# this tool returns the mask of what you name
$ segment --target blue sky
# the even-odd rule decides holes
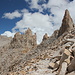
[[[5,35],[9,37],[14,35],[15,33],[19,31],[19,32],[24,33],[27,28],[31,28],[33,32],[33,33],[37,33],[37,37],[39,42],[41,41],[42,37],[45,33],[49,33],[47,34],[50,35],[52,34],[54,30],[59,29],[60,25],[61,27],[62,20],[64,13],[65,9],[68,9],[69,10],[71,15],[74,21],[75,19],[75,13],[74,15],[75,11],[74,9],[75,7],[75,0],[57,0],[59,1],[55,0],[1,0],[0,3],[0,33],[1,35]]]
[[[23,0],[1,0],[0,3],[0,23],[1,27],[0,30],[0,34],[4,32],[5,31],[11,31],[11,30],[15,25],[16,22],[22,18],[19,18],[11,20],[2,18],[2,17],[4,13],[13,12],[15,10],[20,10],[24,8],[27,8],[28,10],[28,3]]]

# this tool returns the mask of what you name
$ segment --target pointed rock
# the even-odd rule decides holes
[[[62,35],[63,33],[67,31],[67,32],[72,29],[73,29],[74,25],[73,21],[70,15],[68,10],[66,8],[64,17],[62,21],[62,25],[59,30],[58,37]]]
[[[10,44],[10,48],[26,48],[31,49],[35,47],[36,45],[37,47],[37,43],[36,34],[33,35],[31,29],[29,27],[28,30],[24,33],[26,34],[20,34],[19,32],[15,34],[13,39],[12,40]]]
[[[25,35],[30,36],[32,36],[32,32],[30,28],[28,28],[26,32],[25,30]]]
[[[55,30],[51,37],[54,38],[52,37],[57,38],[59,30]]]
[[[43,41],[48,39],[49,38],[47,33],[45,33],[45,35],[43,37]]]

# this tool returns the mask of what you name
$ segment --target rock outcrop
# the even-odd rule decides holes
[[[20,34],[19,32],[15,34],[13,39],[10,44],[10,48],[27,48],[31,49],[37,45],[37,43],[36,34],[33,35],[31,29],[27,28],[29,29],[24,33],[26,34]]]
[[[47,40],[49,37],[47,33],[45,33],[44,37],[43,35],[43,40],[41,41]]]
[[[73,21],[70,15],[68,10],[66,8],[65,12],[64,19],[63,17],[62,24],[59,30],[58,37],[62,35],[63,33],[67,31],[67,32],[72,29],[73,29],[74,25]]]

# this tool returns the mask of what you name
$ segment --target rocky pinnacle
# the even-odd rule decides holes
[[[62,24],[59,30],[58,37],[62,35],[63,33],[67,31],[67,32],[72,29],[73,29],[74,25],[73,21],[70,15],[68,10],[66,8],[65,13],[65,14],[62,21]]]

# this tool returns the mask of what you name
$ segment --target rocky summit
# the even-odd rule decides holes
[[[47,35],[47,32],[43,37],[42,41],[38,46],[37,41],[36,33],[34,34],[32,34],[32,32],[30,28],[27,29],[24,34],[20,34],[19,32],[14,35],[14,38],[9,38],[2,36],[0,36],[0,43],[1,41],[0,46],[0,75],[75,75],[75,27],[72,19],[70,15],[68,10],[65,10],[65,14],[63,18],[61,26],[59,30],[55,30],[53,34],[50,36]]]
[[[60,28],[58,36],[60,36],[65,32],[70,30],[73,29],[74,25],[73,21],[70,15],[68,10],[66,8],[64,17],[62,21],[62,26]]]
[[[26,48],[31,49],[36,46],[37,46],[37,43],[36,34],[32,35],[32,33],[31,29],[27,28],[29,29],[25,32],[26,33],[21,35],[19,32],[15,34],[13,39],[12,40],[10,44],[10,48]]]

